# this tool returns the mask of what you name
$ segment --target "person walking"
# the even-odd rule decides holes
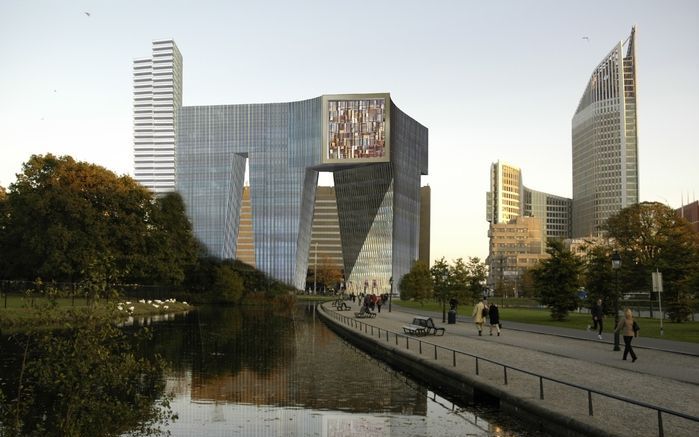
[[[597,299],[597,303],[595,303],[590,311],[592,314],[592,329],[600,329],[597,332],[597,338],[602,340],[602,322],[604,319],[604,311],[602,308],[602,299]],[[587,329],[590,329],[590,326],[588,325]]]
[[[474,307],[472,316],[475,324],[478,330],[478,335],[482,337],[482,328],[488,313],[487,301],[485,297],[483,297],[482,300],[477,303]]]
[[[490,326],[490,335],[493,336],[493,328],[495,327],[497,332],[497,336],[500,336],[501,331],[499,319],[499,311],[498,306],[493,302],[488,309],[488,315]]]
[[[620,320],[614,332],[622,332],[625,345],[623,353],[623,360],[627,360],[627,355],[630,354],[633,362],[637,361],[637,357],[632,348],[631,343],[633,339],[637,334],[638,329],[633,319],[633,315],[630,309],[626,308],[624,313],[625,315],[624,319]]]

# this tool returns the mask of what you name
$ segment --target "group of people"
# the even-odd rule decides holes
[[[478,330],[478,335],[482,336],[483,328],[486,323],[489,324],[491,337],[495,328],[498,336],[501,334],[501,326],[498,306],[494,303],[488,304],[487,298],[483,297],[474,307],[472,315],[475,324]],[[626,361],[629,354],[634,362],[638,359],[634,351],[631,344],[634,337],[638,335],[639,328],[637,323],[633,319],[632,311],[627,307],[624,312],[624,318],[620,320],[614,331],[615,333],[621,332],[623,336],[625,346],[622,359]],[[591,310],[593,324],[588,326],[588,329],[598,330],[598,339],[602,339],[602,335],[604,315],[602,304],[602,300],[598,299],[596,303]]]
[[[360,293],[357,295],[354,293],[350,293],[350,298],[352,302],[356,302],[357,300],[361,303],[363,307],[374,312],[375,308],[380,314],[382,305],[388,300],[388,294],[380,294],[382,295]]]
[[[493,336],[493,330],[495,329],[499,337],[501,333],[501,325],[499,317],[499,311],[498,307],[494,302],[488,305],[487,298],[483,297],[474,307],[473,314],[472,314],[474,322],[478,330],[478,335],[482,337],[483,326],[486,322],[486,319],[489,323],[490,331],[490,335]]]
[[[639,325],[634,321],[632,311],[627,307],[624,312],[624,318],[619,320],[619,322],[615,328],[614,333],[622,333],[625,346],[622,359],[626,361],[629,354],[634,362],[638,359],[634,351],[631,344],[634,337],[638,337]],[[598,339],[602,340],[604,314],[602,302],[602,299],[598,299],[596,303],[591,309],[592,325],[588,325],[588,330],[597,330],[598,334]]]

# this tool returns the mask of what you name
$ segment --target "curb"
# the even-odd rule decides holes
[[[609,437],[617,435],[600,428],[555,411],[548,410],[535,402],[515,396],[499,387],[484,382],[470,375],[465,375],[445,367],[433,365],[431,361],[421,357],[416,357],[395,346],[379,342],[373,338],[357,332],[337,322],[326,314],[326,309],[321,305],[317,306],[321,309],[317,313],[326,325],[334,332],[349,342],[376,358],[386,362],[409,374],[416,379],[452,392],[459,397],[472,398],[479,392],[498,399],[500,403],[500,408],[553,435]],[[454,387],[453,391],[447,387]]]

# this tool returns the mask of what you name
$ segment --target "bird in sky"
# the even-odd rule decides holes
[[[590,38],[588,36],[583,36],[582,39],[586,40],[589,44]]]
[[[84,12],[87,17],[89,17],[92,15],[90,13],[86,11],[87,12]]]

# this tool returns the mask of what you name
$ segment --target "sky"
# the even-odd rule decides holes
[[[485,204],[490,164],[499,160],[520,167],[526,187],[570,198],[572,190],[571,119],[593,70],[605,55],[637,25],[638,107],[640,200],[657,201],[676,207],[699,196],[697,161],[699,152],[699,20],[699,1],[514,0],[510,1],[433,0],[271,1],[68,1],[0,0],[0,186],[9,187],[32,154],[66,155],[103,166],[119,174],[133,174],[132,127],[132,65],[135,58],[150,57],[152,40],[174,38],[183,56],[183,105],[202,105],[281,102],[303,100],[326,94],[387,92],[399,108],[429,129],[429,173],[421,182],[432,187],[431,258],[487,257],[488,245]]]

